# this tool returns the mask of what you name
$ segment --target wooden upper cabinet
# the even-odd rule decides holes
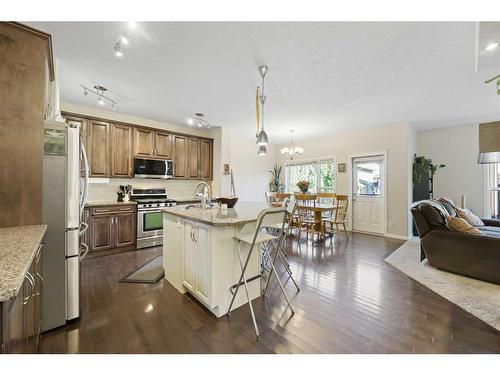
[[[111,124],[111,177],[128,177],[132,176],[132,128],[125,125]]]
[[[184,179],[188,177],[187,175],[188,165],[188,146],[187,137],[176,135],[174,135],[173,141],[174,161],[173,165],[174,169],[174,178]]]
[[[194,138],[189,138],[188,141],[188,178],[193,179],[197,179],[201,177],[200,154],[200,139]]]
[[[145,157],[153,156],[154,150],[154,132],[152,129],[134,128],[134,155],[140,157]]]
[[[199,153],[201,174],[200,176],[202,179],[211,180],[213,179],[213,141],[209,140],[201,139],[200,142],[200,155]]]
[[[90,172],[90,176],[95,177],[110,177],[110,137],[109,124],[105,122],[95,121],[91,120],[87,128],[88,136],[88,148],[87,150],[89,158]]]
[[[155,139],[154,156],[162,158],[172,158],[171,146],[172,140],[172,135],[168,133],[156,131],[155,134]]]

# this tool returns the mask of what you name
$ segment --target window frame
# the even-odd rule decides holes
[[[294,191],[289,189],[289,172],[288,167],[295,165],[300,165],[315,164],[317,171],[317,179],[316,184],[319,188],[321,185],[321,178],[320,165],[324,163],[331,162],[333,165],[334,185],[333,189],[333,193],[335,193],[337,189],[337,177],[338,173],[337,169],[336,158],[335,156],[328,156],[324,157],[307,159],[291,160],[286,160],[284,164],[285,168],[285,191],[289,193],[294,193],[299,188],[293,187]]]

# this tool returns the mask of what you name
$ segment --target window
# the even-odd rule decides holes
[[[309,162],[298,162],[288,163],[286,166],[286,192],[298,192],[297,182],[304,180],[310,181],[309,192],[313,193],[322,192],[335,192],[335,163],[333,159],[326,160],[320,160]]]
[[[354,162],[355,174],[355,179],[356,195],[361,196],[377,196],[381,195],[381,182],[382,160],[377,160],[362,160]]]
[[[490,213],[489,213],[492,218],[500,219],[500,163],[494,163],[489,165],[489,176],[488,183],[490,202]]]

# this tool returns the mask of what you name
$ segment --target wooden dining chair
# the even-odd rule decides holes
[[[297,203],[297,208],[298,234],[299,240],[301,235],[302,230],[305,229],[308,238],[310,232],[314,241],[314,234],[318,233],[321,237],[323,233],[321,219],[316,219],[314,213],[314,209],[316,205],[317,198],[317,194],[301,194],[295,193],[295,199]],[[319,230],[315,229],[319,227]]]
[[[281,202],[288,198],[289,200],[291,196],[291,194],[289,193],[275,193],[274,197],[275,201],[280,202]]]
[[[338,233],[339,227],[341,224],[348,240],[349,238],[346,228],[347,208],[348,210],[349,199],[347,195],[336,195],[335,209],[333,212],[331,219],[323,219],[322,221],[323,231],[326,233],[332,234],[336,232]],[[335,231],[334,227],[335,225]]]
[[[265,199],[266,203],[271,203],[275,202],[275,195],[278,193],[274,192],[265,192]]]
[[[328,204],[334,206],[335,202],[336,193],[316,193],[317,198],[317,202],[323,204]],[[322,219],[330,219],[334,216],[332,215],[333,211],[327,211],[322,213]]]

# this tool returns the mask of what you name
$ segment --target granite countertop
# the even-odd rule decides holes
[[[33,225],[29,226],[20,226],[16,227],[0,228],[0,302],[6,301],[16,296],[19,292],[23,284],[25,276],[28,271],[30,266],[33,261],[39,246],[47,229],[47,225]]]
[[[176,216],[202,223],[216,226],[229,225],[238,225],[248,223],[256,220],[259,214],[263,209],[270,208],[269,204],[254,202],[238,202],[234,208],[227,209],[227,211],[221,210],[218,206],[210,209],[203,210],[200,208],[196,208],[186,209],[185,206],[180,206],[165,208],[164,207],[163,212]]]
[[[91,201],[86,203],[85,207],[90,207],[107,206],[126,205],[136,205],[137,203],[133,201],[125,202],[110,201],[112,200],[108,201]]]

